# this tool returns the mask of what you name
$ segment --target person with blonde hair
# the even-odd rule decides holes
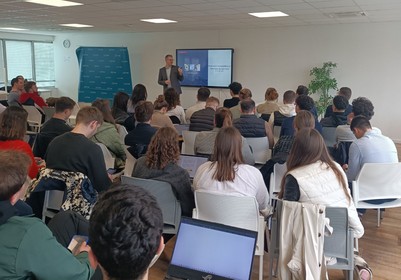
[[[261,174],[258,169],[252,166],[245,164],[243,158],[241,150],[242,143],[241,139],[241,135],[236,128],[229,126],[220,129],[217,135],[211,160],[201,165],[196,172],[193,183],[194,190],[203,190],[220,193],[244,196],[251,196],[256,198],[261,212],[266,213],[269,207],[268,202],[269,196]]]
[[[192,216],[192,210],[195,206],[193,193],[191,189],[191,182],[188,172],[177,164],[180,156],[180,151],[178,139],[178,134],[175,129],[168,127],[161,127],[153,137],[149,145],[145,156],[143,156],[137,160],[132,175],[134,177],[157,180],[170,183],[178,200],[180,201],[182,211],[182,215],[190,217]]]
[[[271,115],[274,111],[278,111],[279,109],[277,102],[279,95],[276,89],[271,87],[268,87],[265,93],[265,101],[263,104],[259,104],[256,109],[257,113],[262,114],[266,114]]]

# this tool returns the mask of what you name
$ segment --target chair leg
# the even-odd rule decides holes
[[[380,208],[378,208],[377,211],[377,227],[380,227]]]
[[[263,280],[263,257],[264,251],[263,250],[262,255],[259,256],[259,280]]]

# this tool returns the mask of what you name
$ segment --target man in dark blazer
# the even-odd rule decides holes
[[[166,89],[171,87],[175,89],[178,94],[182,94],[181,88],[180,81],[184,80],[183,71],[180,67],[173,65],[174,60],[172,55],[169,54],[165,56],[166,65],[163,67],[159,69],[158,82],[159,84],[163,86],[163,93]]]

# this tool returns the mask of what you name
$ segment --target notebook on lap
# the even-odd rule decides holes
[[[182,217],[174,249],[168,270],[166,279],[192,279],[219,280],[231,279],[246,280],[250,279],[257,236],[257,232],[247,230],[190,218]]]
[[[180,160],[179,158],[178,165],[180,166],[184,169],[188,171],[189,174],[191,179],[193,179],[199,166],[208,161],[208,158],[206,157],[190,155],[180,155]]]

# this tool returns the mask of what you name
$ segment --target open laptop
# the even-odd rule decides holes
[[[180,137],[181,135],[182,137],[183,131],[188,131],[189,129],[189,124],[176,124],[174,125]]]
[[[182,217],[174,249],[168,271],[165,279],[186,279],[223,280],[227,279],[250,280],[252,267],[257,236],[257,232],[252,231],[190,218]]]
[[[179,166],[188,171],[190,178],[193,179],[199,166],[208,161],[208,157],[191,155],[187,155],[181,154],[178,163]]]

